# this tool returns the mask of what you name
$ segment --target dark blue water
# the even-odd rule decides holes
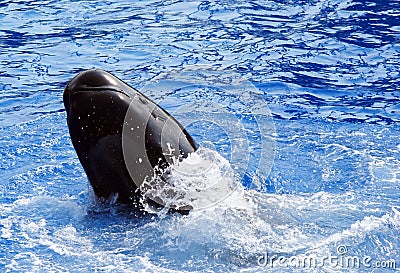
[[[89,271],[110,272],[292,272],[294,267],[300,272],[391,272],[400,266],[400,139],[400,75],[400,3],[396,1],[329,0],[325,1],[272,1],[43,1],[29,3],[25,1],[0,1],[0,160],[0,272],[85,272]],[[138,218],[116,205],[102,205],[95,202],[85,175],[70,141],[62,97],[63,88],[76,73],[89,68],[99,68],[109,71],[145,93],[177,117],[202,146],[210,147],[227,159],[235,173],[238,190],[222,202],[184,217],[175,215]],[[313,258],[317,261],[314,267],[303,263]]]

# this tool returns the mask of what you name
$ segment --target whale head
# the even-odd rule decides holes
[[[93,188],[95,194],[99,197],[107,199],[114,195],[118,195],[118,200],[123,203],[137,203],[141,195],[140,187],[145,180],[162,174],[162,170],[168,167],[176,159],[181,159],[197,149],[196,143],[179,122],[166,111],[144,95],[108,72],[96,69],[91,69],[83,72],[74,77],[67,85],[64,91],[63,99],[67,115],[67,121],[73,146]]]

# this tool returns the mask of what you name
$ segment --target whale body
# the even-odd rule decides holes
[[[143,183],[148,183],[158,176],[163,176],[164,173],[173,162],[185,158],[197,149],[197,144],[179,122],[166,111],[140,92],[106,71],[95,69],[91,69],[80,73],[69,82],[64,90],[63,99],[67,115],[67,121],[71,140],[80,161],[96,196],[105,200],[115,195],[118,202],[140,206],[140,200],[143,195],[142,189]],[[164,204],[162,200],[156,198],[148,201],[163,206]],[[182,208],[172,208],[185,213],[191,208]]]

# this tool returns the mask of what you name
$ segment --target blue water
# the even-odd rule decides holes
[[[400,4],[397,0],[379,1],[350,0],[190,1],[33,1],[0,1],[0,139],[1,143],[0,188],[0,272],[292,272],[294,266],[297,272],[393,272],[400,267],[400,74]],[[86,68],[99,68],[109,71],[142,91],[176,116],[201,145],[214,149],[229,161],[234,171],[237,191],[223,201],[203,210],[194,211],[187,216],[173,215],[151,215],[139,219],[127,209],[116,204],[100,204],[95,201],[85,175],[70,141],[62,99],[63,88],[74,75]],[[253,86],[249,89],[235,88],[234,78]],[[313,257],[318,261],[315,267],[301,266],[301,262]],[[348,257],[354,264],[344,262]]]

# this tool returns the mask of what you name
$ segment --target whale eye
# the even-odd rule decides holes
[[[151,114],[156,120],[159,120],[163,122],[166,122],[167,118],[163,116],[158,114],[153,111]]]
[[[140,101],[141,102],[146,105],[147,103],[148,105],[148,101],[143,98],[140,96],[138,97]]]

